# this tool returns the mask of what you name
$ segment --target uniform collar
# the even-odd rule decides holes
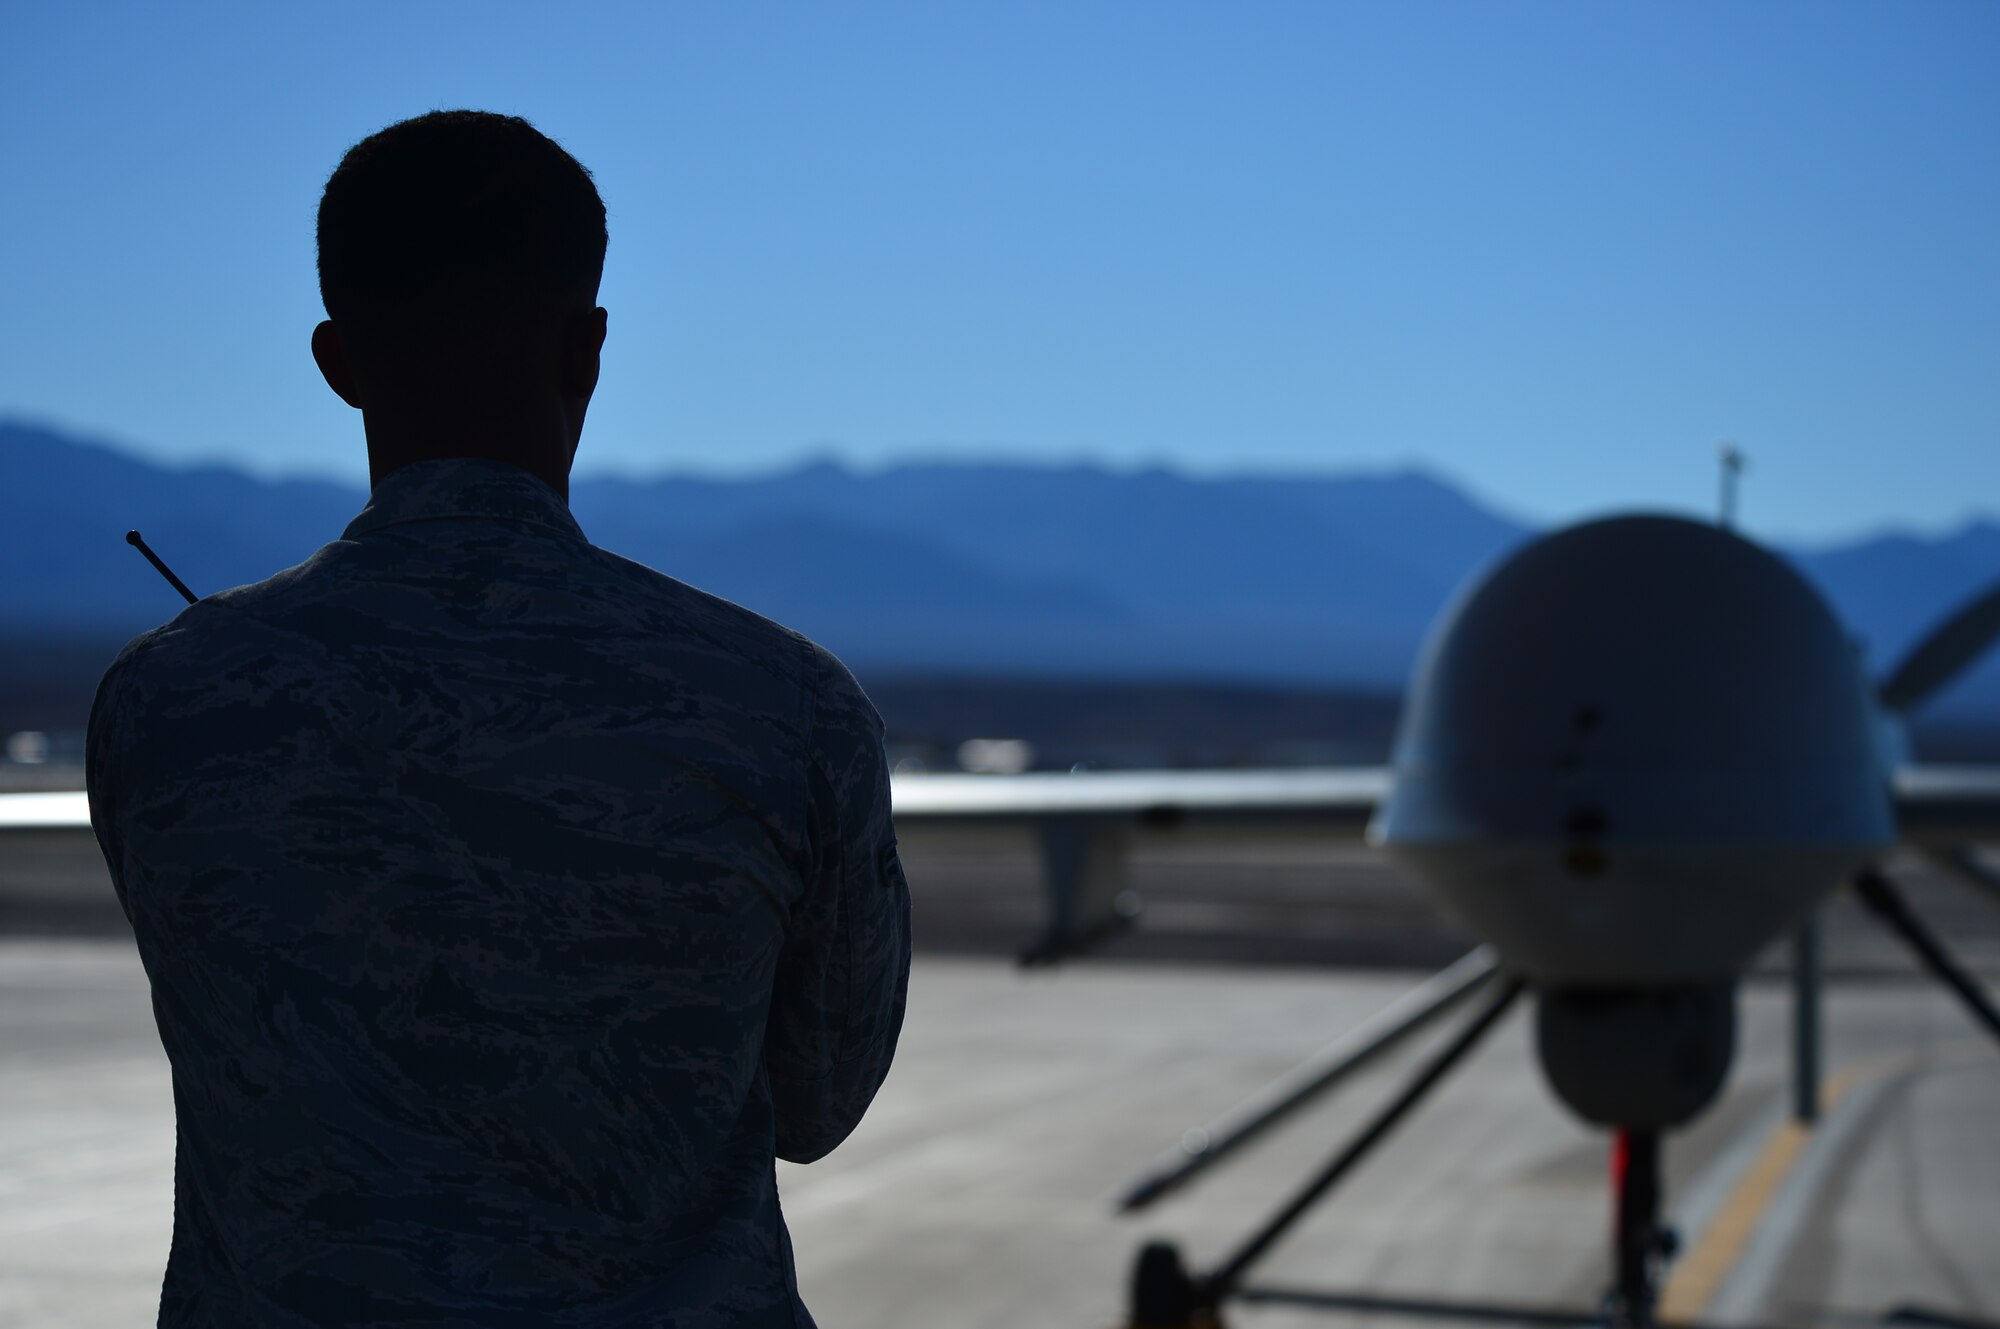
[[[585,537],[562,498],[544,482],[511,463],[475,458],[425,460],[401,467],[376,484],[366,506],[345,529],[344,538],[351,540],[391,525],[439,519],[480,519],[538,525],[582,541]]]

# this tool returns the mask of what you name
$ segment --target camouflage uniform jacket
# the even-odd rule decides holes
[[[269,580],[209,597],[127,646],[101,683],[89,729],[91,818],[140,949],[172,1075],[177,1122],[174,1231],[158,1322],[164,1326],[808,1326],[776,1193],[773,1156],[812,1161],[854,1128],[887,1072],[902,1018],[908,970],[908,897],[892,833],[879,718],[841,663],[796,633],[589,544],[555,492],[501,462],[422,462],[387,476],[341,539]]]

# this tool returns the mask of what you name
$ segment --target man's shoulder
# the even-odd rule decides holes
[[[246,650],[268,649],[273,628],[260,611],[275,600],[296,599],[310,569],[325,553],[324,549],[303,563],[285,569],[264,580],[212,593],[183,608],[174,618],[127,641],[105,676],[165,680],[182,673],[201,678],[219,678],[230,658]]]
[[[231,693],[244,691],[241,649],[255,645],[216,630],[221,612],[211,596],[187,607],[171,621],[135,636],[123,646],[99,680],[88,719],[86,737],[86,777],[94,805],[103,794],[112,749],[129,749],[142,734],[163,739],[177,733],[184,737],[199,716],[210,712]],[[120,765],[132,771],[130,752]]]
[[[124,644],[100,678],[97,691],[97,701],[93,709],[93,722],[105,708],[107,700],[119,689],[129,685],[130,680],[163,645],[170,642],[176,619],[136,635]]]
[[[682,625],[689,638],[717,651],[757,658],[786,658],[815,673],[833,656],[803,634],[744,606],[593,544],[590,552],[605,581],[597,592],[613,597],[609,606],[622,614],[636,614]]]
[[[812,698],[810,708],[819,729],[850,730],[879,741],[882,721],[849,668],[830,650],[801,633],[734,602],[692,586],[659,571],[596,546],[590,546],[610,574],[646,592],[667,621],[684,624],[700,638],[706,648],[770,665],[778,662]]]

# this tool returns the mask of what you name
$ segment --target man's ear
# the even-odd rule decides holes
[[[314,359],[328,386],[350,407],[361,410],[364,403],[338,331],[330,319],[316,325],[311,337],[311,348]]]
[[[587,313],[574,316],[565,330],[561,370],[561,389],[566,398],[588,400],[593,393],[599,377],[601,350],[608,333],[608,312],[602,307],[596,307]]]

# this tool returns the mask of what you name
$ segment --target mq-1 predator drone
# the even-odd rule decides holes
[[[1661,1222],[1660,1136],[1700,1115],[1718,1095],[1735,1052],[1736,984],[1757,953],[1798,926],[1800,1115],[1810,1116],[1817,1079],[1815,910],[1845,881],[1998,1038],[2000,1012],[1906,904],[1880,864],[1887,850],[1906,841],[1962,875],[1987,871],[1968,846],[2000,829],[2000,770],[1908,766],[1902,717],[1978,657],[2000,629],[2000,587],[1959,611],[1874,687],[1836,617],[1805,579],[1768,550],[1721,527],[1666,516],[1625,516],[1580,524],[1526,543],[1464,588],[1434,626],[1417,665],[1389,769],[903,776],[894,785],[897,830],[912,841],[1016,823],[1040,832],[1050,909],[1048,932],[1023,959],[1042,962],[1081,950],[1138,914],[1118,869],[1133,837],[1273,830],[1367,837],[1485,944],[1348,1038],[1206,1131],[1129,1192],[1126,1210],[1149,1204],[1483,986],[1492,995],[1389,1103],[1266,1224],[1215,1269],[1194,1275],[1168,1243],[1148,1244],[1133,1270],[1132,1323],[1155,1329],[1215,1324],[1226,1300],[1292,1301],[1330,1308],[1512,1318],[1499,1310],[1246,1286],[1248,1268],[1467,1055],[1525,988],[1536,994],[1536,1049],[1548,1085],[1581,1118],[1613,1130],[1614,1270],[1604,1304],[1569,1321],[1650,1326],[1675,1237]]]

